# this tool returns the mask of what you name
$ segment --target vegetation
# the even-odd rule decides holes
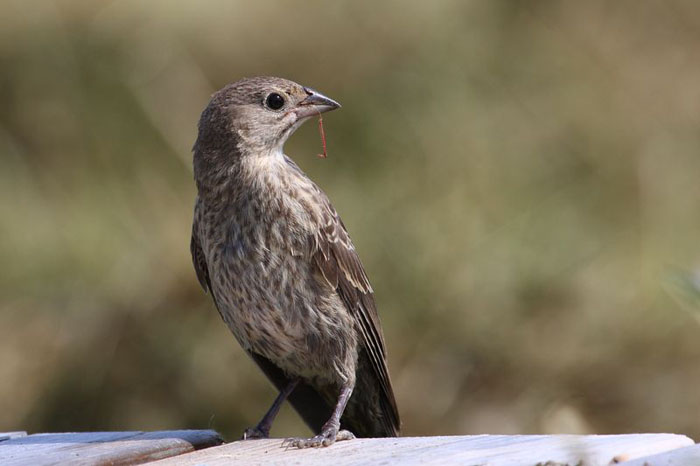
[[[376,289],[405,436],[425,434],[672,431],[700,438],[700,328],[697,324],[700,211],[700,61],[700,4],[689,2],[512,2],[491,0],[420,2],[191,2],[31,2],[7,1],[0,4],[0,421],[0,430],[59,431],[114,429],[216,428],[231,440],[257,421],[274,397],[273,389],[240,349],[195,280],[188,249],[194,190],[190,165],[197,120],[212,91],[245,75],[280,75],[316,88],[341,102],[344,108],[325,117],[329,159],[319,160],[320,142],[315,123],[306,124],[287,145],[286,151],[326,190],[345,220]],[[301,435],[302,422],[286,407],[272,434]]]

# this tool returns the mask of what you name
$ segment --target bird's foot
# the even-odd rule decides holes
[[[251,428],[247,428],[244,432],[241,440],[265,439],[269,438],[269,431],[262,429],[258,426]]]
[[[355,437],[353,433],[347,430],[340,430],[336,427],[325,427],[320,434],[310,438],[289,438],[283,441],[282,446],[286,448],[300,448],[298,449],[311,448],[326,447],[331,445],[337,441],[350,440],[354,439]]]

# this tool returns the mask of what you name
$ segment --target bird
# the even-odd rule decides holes
[[[311,438],[295,437],[284,440],[287,447],[321,447],[357,437],[394,437],[400,434],[400,419],[387,365],[386,347],[371,284],[346,228],[326,194],[282,151],[286,141],[306,120],[338,108],[341,104],[313,89],[280,77],[251,77],[231,83],[214,93],[201,115],[193,151],[194,180],[197,187],[190,248],[196,276],[240,345],[280,392],[257,426],[246,429],[242,439],[269,438],[272,423],[286,399],[315,434]]]

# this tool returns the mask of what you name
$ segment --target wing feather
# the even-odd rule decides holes
[[[197,278],[205,292],[211,292],[211,284],[205,256],[201,247],[197,234],[197,224],[195,221],[193,224],[191,241],[190,246],[191,255]]]
[[[387,419],[389,431],[398,431],[400,422],[393,391],[386,363],[386,352],[383,335],[371,285],[353,244],[342,221],[324,193],[318,189],[318,201],[323,203],[324,226],[320,229],[314,243],[318,246],[313,259],[329,284],[336,289],[339,295],[356,320],[371,365],[383,392],[382,403]]]

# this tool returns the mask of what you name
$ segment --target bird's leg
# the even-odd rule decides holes
[[[259,422],[256,427],[246,429],[241,440],[254,439],[264,439],[269,438],[269,433],[273,422],[286,398],[290,395],[300,380],[296,378],[289,382],[285,388],[280,392],[267,412]]]
[[[320,433],[313,437],[307,439],[299,438],[293,438],[287,439],[283,442],[283,446],[301,448],[329,446],[338,441],[355,439],[354,434],[347,430],[340,430],[340,420],[353,390],[353,385],[344,385],[341,390],[336,406],[330,418],[323,426]]]

